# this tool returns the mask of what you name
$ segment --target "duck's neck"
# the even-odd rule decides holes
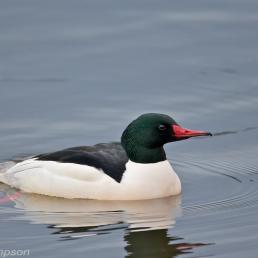
[[[139,163],[154,163],[166,160],[166,155],[164,150],[163,147],[153,148],[148,148],[141,146],[131,145],[123,145],[127,153],[129,159],[134,162]]]

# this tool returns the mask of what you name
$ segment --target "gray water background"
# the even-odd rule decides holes
[[[257,258],[258,228],[257,224],[258,204],[258,122],[257,118],[258,104],[258,2],[254,0],[144,1],[111,1],[98,0],[92,1],[66,0],[28,1],[7,0],[0,3],[0,161],[4,162],[16,157],[42,153],[67,147],[119,140],[122,131],[132,119],[145,112],[159,112],[171,115],[184,127],[214,131],[215,137],[174,143],[166,146],[167,156],[182,180],[183,192],[181,196],[173,199],[129,205],[122,203],[108,206],[102,203],[74,202],[25,195],[12,202],[0,204],[0,249],[30,249],[32,257],[175,257],[194,257]],[[14,190],[0,184],[1,197]],[[156,227],[157,220],[161,221],[162,227]],[[93,210],[86,209],[93,206]]]

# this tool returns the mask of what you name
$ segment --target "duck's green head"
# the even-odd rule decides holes
[[[129,159],[135,162],[142,163],[153,163],[161,161],[166,160],[166,156],[163,147],[164,144],[175,141],[182,140],[192,137],[199,136],[211,135],[211,133],[203,131],[199,131],[186,129],[181,127],[176,123],[174,119],[167,115],[155,113],[148,113],[140,116],[129,124],[125,130],[122,135],[121,141],[122,145],[126,151]]]

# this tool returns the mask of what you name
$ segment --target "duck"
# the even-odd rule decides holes
[[[138,117],[129,124],[123,132],[121,138],[121,142],[102,143],[91,146],[82,146],[69,148],[62,150],[36,155],[18,162],[0,171],[0,182],[6,184],[23,192],[72,199],[118,200],[143,200],[161,198],[181,194],[181,181],[168,160],[164,148],[165,144],[200,136],[209,136],[213,135],[209,131],[192,130],[181,127],[173,118],[165,114],[153,113],[146,113]]]

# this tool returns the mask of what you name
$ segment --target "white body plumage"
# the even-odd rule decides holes
[[[155,163],[142,164],[133,162],[129,160],[126,164],[126,168],[120,183],[116,181],[101,170],[90,166],[71,163],[64,163],[52,161],[45,161],[34,159],[29,159],[18,163],[5,171],[0,172],[0,181],[25,192],[35,193],[44,195],[68,198],[78,198],[104,200],[138,200],[159,198],[179,194],[181,191],[181,184],[177,175],[167,160]]]

